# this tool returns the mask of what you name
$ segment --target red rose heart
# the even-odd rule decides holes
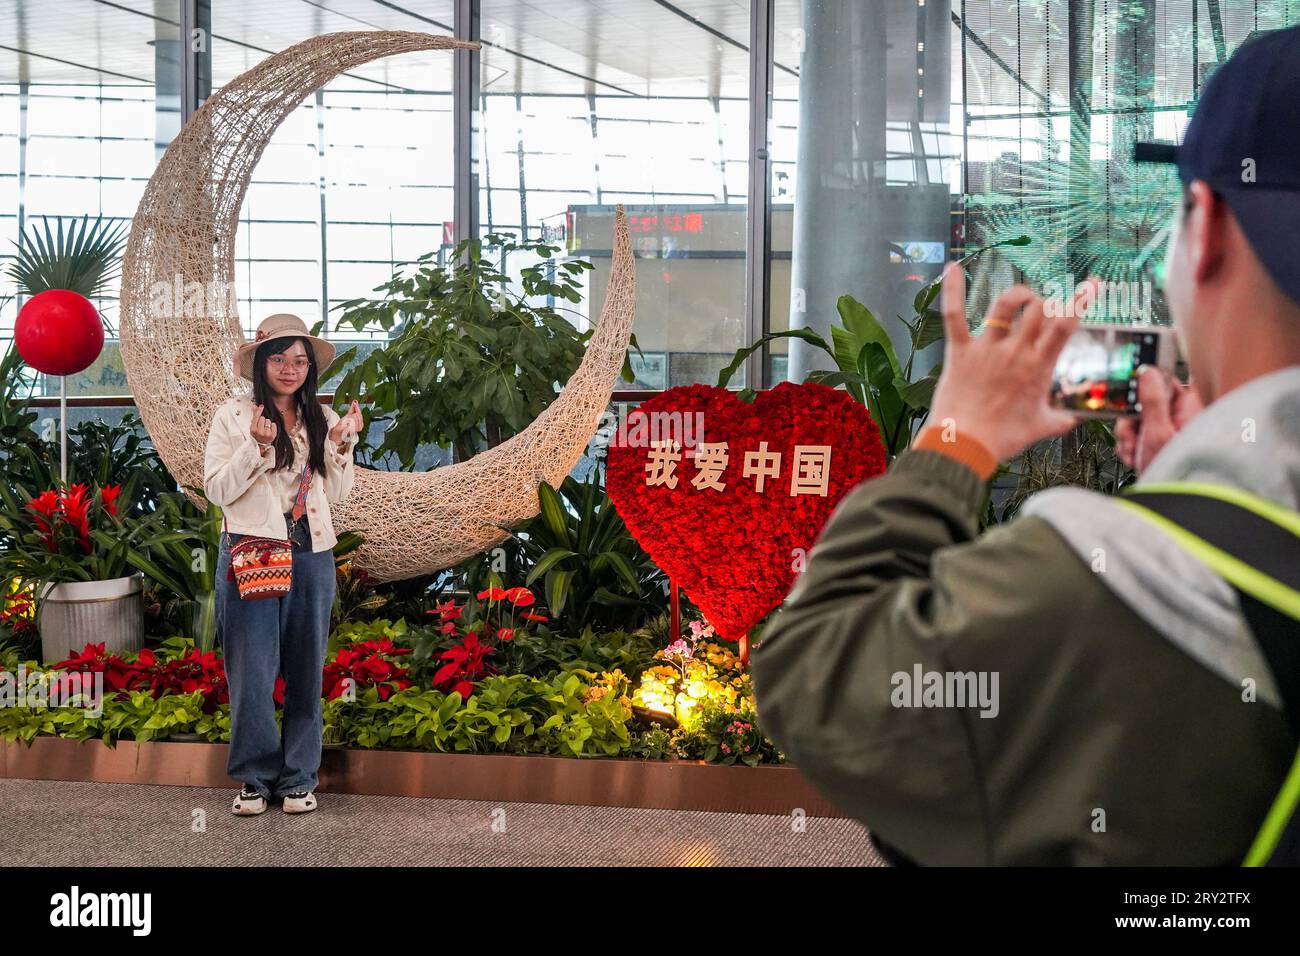
[[[800,548],[805,558],[840,499],[863,480],[884,471],[886,457],[878,429],[866,409],[845,392],[820,385],[782,382],[747,405],[725,389],[701,385],[675,387],[645,402],[628,414],[608,450],[606,488],[626,525],[651,558],[683,589],[721,636],[736,642],[788,595],[796,576]],[[790,493],[795,446],[831,446],[826,493]],[[707,479],[694,455],[698,443],[727,443],[727,460],[715,480],[725,488],[700,487],[693,481]],[[675,439],[682,448],[670,466],[677,485],[649,484],[656,453],[650,442]],[[758,451],[765,440],[768,453],[779,453],[779,470],[765,478],[763,492],[756,492],[757,477],[744,477],[746,453]]]

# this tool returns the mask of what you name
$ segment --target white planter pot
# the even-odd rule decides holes
[[[46,595],[37,623],[41,636],[43,661],[48,664],[63,660],[71,653],[79,653],[87,643],[103,643],[107,653],[137,652],[143,647],[143,573],[137,572],[129,576],[90,582],[66,582],[42,587],[41,595]]]

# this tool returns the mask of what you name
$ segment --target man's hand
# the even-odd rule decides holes
[[[965,278],[962,266],[952,263],[946,268],[943,279],[942,308],[946,338],[944,367],[936,388],[928,424],[976,440],[1000,461],[1010,458],[1041,439],[1063,434],[1079,421],[1076,415],[1049,405],[1051,379],[1057,358],[1078,324],[1079,317],[1096,296],[1096,279],[1081,285],[1071,303],[1057,303],[1061,316],[1047,317],[1048,302],[1021,284],[1005,291],[994,301],[978,338],[970,337],[965,314]]]
[[[1196,391],[1189,385],[1182,385],[1170,374],[1155,366],[1144,366],[1139,372],[1138,395],[1142,408],[1141,419],[1123,418],[1115,425],[1116,453],[1120,460],[1140,475],[1174,435],[1204,407]]]

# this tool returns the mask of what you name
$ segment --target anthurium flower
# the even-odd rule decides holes
[[[532,605],[535,601],[535,597],[529,589],[525,587],[520,586],[507,590],[504,595],[506,599],[516,606],[526,607]]]
[[[536,622],[545,622],[549,619],[544,615],[539,614],[532,612],[526,612],[520,615],[523,619]]]
[[[503,627],[498,630],[496,636],[499,641],[510,641],[513,637],[513,629]]]
[[[486,599],[490,601],[498,601],[504,599],[507,594],[506,590],[498,587],[493,586],[478,593],[476,597],[480,600]]]

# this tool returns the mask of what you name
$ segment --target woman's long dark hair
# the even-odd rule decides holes
[[[279,410],[275,403],[275,393],[267,379],[266,366],[269,356],[284,352],[295,342],[303,342],[309,361],[309,366],[304,380],[295,393],[308,438],[308,454],[313,474],[324,473],[324,448],[328,431],[326,419],[317,396],[318,371],[315,352],[311,342],[302,336],[276,338],[259,345],[253,359],[253,403],[263,405],[262,415],[277,425],[277,433],[274,443],[276,459],[275,470],[292,466],[294,453],[291,439]]]

